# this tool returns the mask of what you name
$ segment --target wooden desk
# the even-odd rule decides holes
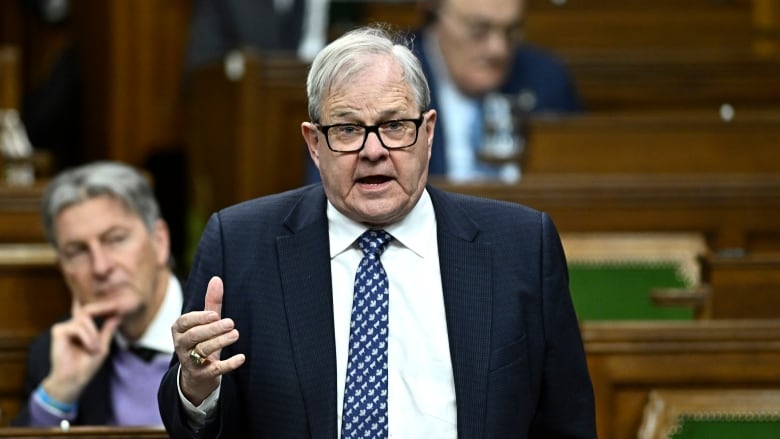
[[[761,318],[780,318],[780,253],[763,254],[755,254],[731,256],[712,254],[702,258],[702,280],[709,288],[709,295],[701,312],[702,318],[727,318],[738,319]]]
[[[756,37],[756,18],[761,12],[759,2],[748,0],[690,0],[683,2],[672,0],[637,1],[623,0],[583,0],[562,2],[544,1],[529,2],[526,35],[529,40],[556,50],[571,48],[677,48],[750,47]]]
[[[731,389],[778,388],[780,382],[780,320],[726,321],[665,322],[632,322],[584,323],[582,330],[590,373],[593,382],[596,400],[598,434],[600,439],[635,439],[637,435],[650,390],[660,388],[695,389]]]
[[[4,184],[0,184],[0,243],[10,243],[31,242],[35,243],[46,242],[46,238],[40,218],[40,207],[41,197],[46,183],[42,181],[36,183],[32,186],[11,186]]]
[[[683,110],[656,112],[615,112],[593,113],[577,116],[535,117],[530,120],[530,137],[523,168],[526,174],[553,173],[628,174],[701,174],[705,173],[736,174],[780,174],[780,110],[750,111],[738,111],[732,120],[723,120],[715,108],[711,110]]]
[[[54,252],[48,244],[19,244],[15,245],[4,244],[0,246],[0,302],[10,305],[0,308],[0,330],[10,330],[28,334],[36,334],[67,313],[70,308],[70,293],[55,262]]]
[[[780,175],[719,175],[713,174],[691,175],[630,175],[544,174],[540,175],[526,175],[518,185],[485,184],[456,185],[439,182],[434,184],[443,189],[525,204],[549,213],[561,232],[640,232],[649,231],[702,232],[707,239],[709,248],[714,250],[741,249],[748,252],[780,249]]]
[[[95,426],[74,426],[65,431],[58,428],[0,428],[0,438],[32,438],[43,439],[67,437],[68,438],[89,438],[112,439],[161,439],[169,437],[162,427],[117,427]]]
[[[722,104],[729,104],[739,112],[752,108],[776,108],[780,98],[780,59],[776,56],[759,56],[748,50],[741,49],[727,50],[721,47],[711,49],[669,50],[614,49],[610,50],[570,50],[559,53],[567,64],[587,111],[678,110],[688,108],[704,108],[716,114]]]

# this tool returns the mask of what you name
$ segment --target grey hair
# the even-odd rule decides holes
[[[139,217],[149,231],[153,231],[157,220],[161,219],[159,207],[150,184],[145,175],[131,166],[117,162],[99,161],[66,170],[56,176],[48,185],[43,195],[41,209],[41,216],[46,235],[51,244],[56,248],[57,244],[54,228],[54,219],[64,208],[95,198],[106,195],[114,198]]]
[[[421,112],[429,109],[431,99],[429,86],[419,60],[411,50],[412,40],[408,37],[390,30],[388,26],[380,24],[374,24],[349,31],[328,45],[315,57],[310,68],[307,80],[308,111],[311,122],[319,122],[324,98],[331,89],[347,82],[374,62],[371,56],[385,54],[391,56],[399,65],[412,90],[416,104]]]

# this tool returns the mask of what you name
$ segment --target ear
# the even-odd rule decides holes
[[[307,146],[310,157],[319,170],[319,154],[320,140],[319,131],[313,123],[309,122],[303,122],[301,125],[301,131]]]
[[[427,143],[429,159],[432,152],[432,148],[435,131],[435,127],[437,118],[437,113],[435,109],[430,109],[428,114],[423,123],[425,124],[427,139]]]
[[[157,257],[156,257],[158,265],[167,266],[170,256],[170,234],[168,225],[164,220],[158,219],[155,224],[152,233],[152,239]]]

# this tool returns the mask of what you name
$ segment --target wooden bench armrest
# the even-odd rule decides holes
[[[708,285],[701,285],[691,288],[656,288],[650,290],[650,297],[654,305],[662,307],[690,307],[696,309],[700,309],[705,306],[710,296],[710,289]]]

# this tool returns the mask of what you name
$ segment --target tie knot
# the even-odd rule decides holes
[[[373,255],[380,256],[392,239],[392,236],[384,230],[369,229],[360,236],[357,242],[359,246],[365,255]]]

